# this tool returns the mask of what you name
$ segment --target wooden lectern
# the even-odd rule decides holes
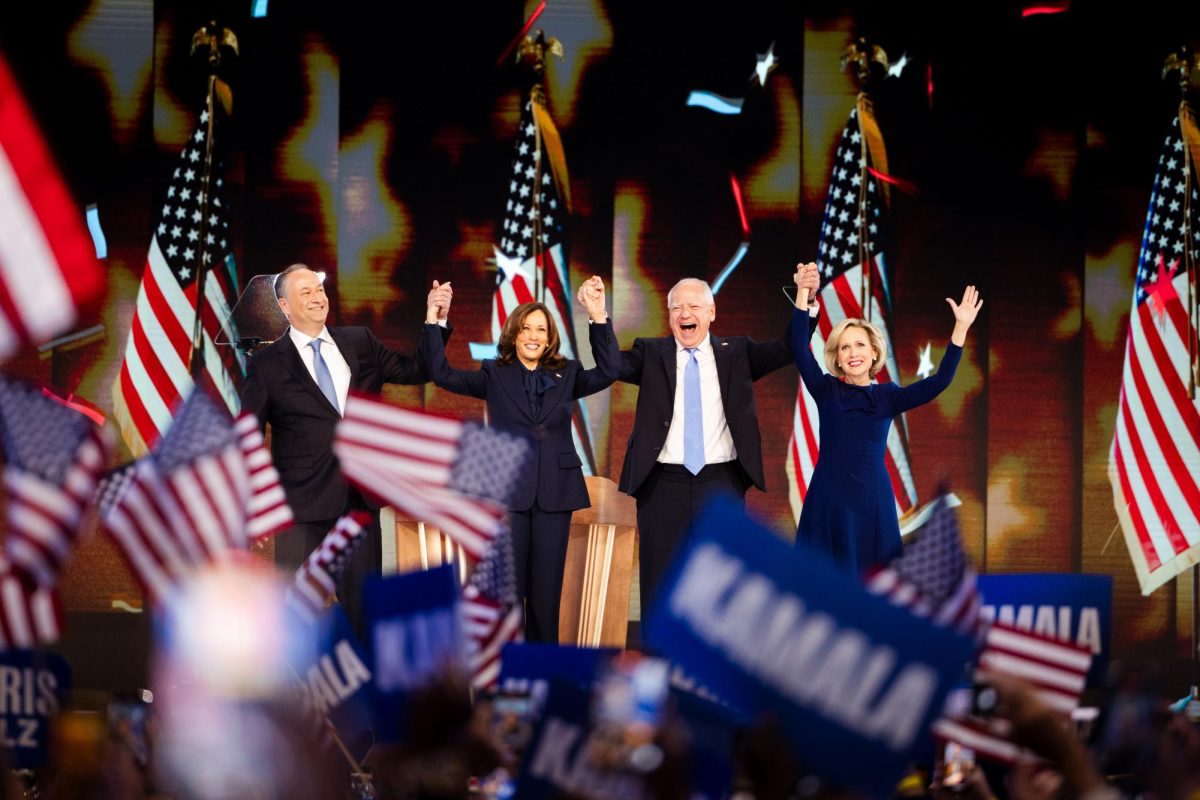
[[[589,647],[625,647],[632,590],[634,586],[634,555],[636,547],[636,500],[619,492],[614,482],[604,477],[586,477],[592,507],[575,512],[572,516],[560,611],[559,636],[561,644]],[[419,521],[402,518],[386,507],[381,513],[381,530],[394,532],[393,536],[383,535],[383,569],[385,574],[423,570],[449,563],[454,564],[461,582],[466,576],[466,559],[461,547],[435,527]]]
[[[620,492],[612,480],[602,477],[586,477],[592,507],[574,512],[572,517],[559,619],[559,639],[562,644],[589,647],[624,647],[626,643],[631,589],[634,583],[634,554],[636,547],[636,500]]]

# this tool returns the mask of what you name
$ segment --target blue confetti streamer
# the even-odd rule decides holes
[[[711,286],[713,295],[716,296],[723,285],[735,270],[744,258],[749,249],[750,245],[749,241],[743,241],[735,252],[732,258],[723,269]]]
[[[98,259],[103,259],[107,257],[107,246],[106,239],[99,220],[98,209],[95,204],[89,204],[86,208],[86,222],[92,238]]]
[[[685,105],[704,108],[719,114],[728,115],[740,115],[744,101],[744,98],[727,98],[708,91],[691,91]]]

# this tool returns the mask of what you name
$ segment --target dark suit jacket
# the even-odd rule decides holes
[[[347,511],[348,487],[332,450],[335,428],[341,417],[320,390],[306,368],[288,333],[250,358],[242,394],[243,409],[256,414],[262,426],[271,425],[271,453],[297,523],[334,519]],[[420,358],[398,353],[383,345],[366,327],[355,327],[326,327],[350,369],[350,389],[377,395],[384,383],[421,384],[429,379]]]
[[[621,491],[634,496],[650,473],[666,440],[674,410],[677,364],[676,359],[677,343],[672,336],[656,338],[638,338],[631,349],[622,352],[619,380],[640,386],[633,427],[629,441],[619,485]],[[720,337],[710,334],[725,414],[739,463],[749,484],[765,490],[760,437],[753,382],[773,371],[794,362],[788,338],[758,342],[746,337]]]
[[[443,338],[427,323],[421,342],[421,355],[428,366],[430,377],[438,386],[453,392],[487,400],[489,424],[498,429],[528,436],[533,447],[533,461],[519,476],[508,506],[513,511],[529,510],[535,502],[545,511],[559,512],[589,507],[590,502],[582,472],[580,459],[572,439],[572,411],[575,400],[608,388],[616,378],[620,352],[610,319],[606,324],[589,324],[589,336],[596,367],[585,370],[579,361],[570,360],[561,370],[544,372],[554,385],[544,392],[537,418],[532,415],[522,373],[527,369],[518,362],[502,365],[493,360],[484,360],[478,370],[457,370],[450,367],[444,353]]]

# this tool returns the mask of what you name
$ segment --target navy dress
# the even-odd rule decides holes
[[[810,349],[812,324],[809,314],[797,310],[792,318],[791,335],[794,358],[804,384],[817,405],[819,420],[820,452],[804,501],[795,541],[830,554],[836,562],[855,574],[890,561],[901,553],[901,540],[892,485],[885,463],[888,434],[893,417],[936,398],[952,381],[963,349],[950,342],[935,375],[903,387],[891,382],[861,386],[850,384],[823,372]]]

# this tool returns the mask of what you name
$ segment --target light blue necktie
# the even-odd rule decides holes
[[[699,366],[694,348],[686,348],[690,358],[685,368],[684,381],[684,466],[694,475],[699,473],[705,465],[703,415],[702,409]]]
[[[321,339],[313,339],[308,345],[313,349],[314,359],[314,369],[319,388],[336,411],[341,412],[337,394],[331,373],[320,352]]]

